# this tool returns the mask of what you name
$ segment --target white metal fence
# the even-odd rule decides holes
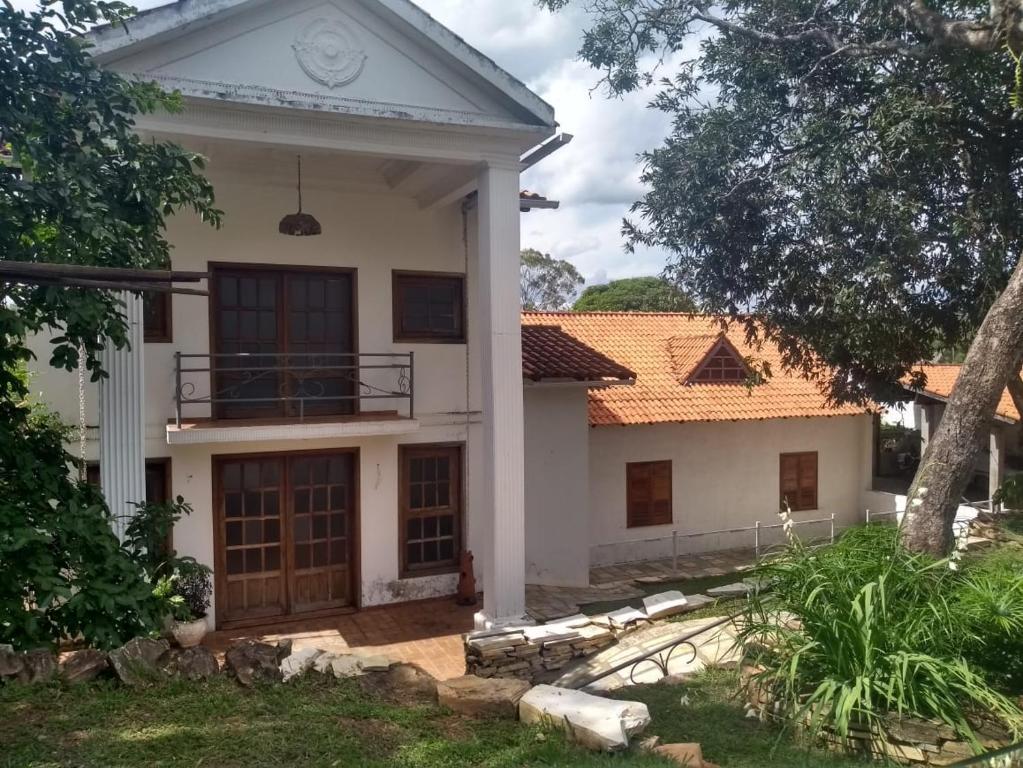
[[[766,524],[757,519],[754,525],[695,532],[672,531],[669,535],[624,541],[601,546],[623,550],[642,548],[651,554],[645,556],[604,559],[599,557],[598,567],[671,557],[673,570],[677,571],[679,556],[708,552],[744,549],[752,550],[757,560],[766,549],[782,542],[785,538],[785,522]],[[817,525],[822,533],[810,540],[834,542],[836,533],[835,514],[824,517],[804,520],[793,520],[789,528],[798,535],[798,530]],[[686,545],[692,542],[716,536],[719,542],[726,538],[731,545],[700,550]],[[670,542],[670,554],[665,551]]]

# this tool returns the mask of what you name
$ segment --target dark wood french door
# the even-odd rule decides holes
[[[216,496],[218,621],[234,622],[345,607],[355,603],[356,452],[343,452],[277,455],[257,455],[216,458],[214,467]]]
[[[357,371],[343,369],[356,363],[355,353],[354,273],[344,270],[275,269],[214,266],[214,287],[211,300],[213,319],[213,351],[221,356],[213,358],[214,414],[216,418],[233,418],[349,414],[355,411]]]

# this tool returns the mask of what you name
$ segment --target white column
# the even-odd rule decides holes
[[[989,499],[993,498],[995,493],[1001,486],[1005,479],[1005,428],[998,424],[992,424],[989,441]]]
[[[125,305],[129,345],[119,350],[110,345],[102,354],[103,368],[109,376],[101,380],[99,387],[99,429],[100,483],[114,520],[114,529],[119,537],[123,536],[127,516],[134,512],[133,504],[145,500],[144,391],[143,359],[144,353],[142,300],[133,294],[126,292],[121,297]]]
[[[519,273],[519,165],[516,157],[499,162],[489,162],[479,175],[478,210],[479,230],[479,294],[482,358],[484,487],[482,517],[487,518],[487,543],[483,567],[484,609],[476,618],[477,626],[486,628],[525,620],[524,440]]]

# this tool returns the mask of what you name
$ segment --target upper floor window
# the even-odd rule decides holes
[[[151,291],[143,293],[143,338],[146,343],[168,343],[172,341],[172,294],[168,292],[156,292]]]
[[[395,342],[422,342],[465,343],[465,279],[463,275],[420,272],[397,272],[393,272],[393,333]]]

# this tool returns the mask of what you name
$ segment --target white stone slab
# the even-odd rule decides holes
[[[281,661],[280,666],[283,681],[288,681],[303,674],[313,667],[315,662],[323,653],[320,649],[312,648],[306,648],[294,652]]]
[[[648,616],[643,612],[631,607],[625,607],[601,616],[597,616],[592,618],[593,623],[605,626],[614,627],[624,627],[631,623],[648,620]]]
[[[649,712],[645,704],[638,702],[614,701],[582,692],[548,685],[541,685],[533,688],[523,696],[519,703],[519,718],[525,723],[548,723],[564,728],[570,739],[588,748],[601,751],[625,750],[629,744],[629,738],[641,732],[650,722]]]
[[[681,613],[687,610],[688,602],[687,598],[678,590],[671,590],[646,597],[643,601],[646,615],[651,619],[657,619]]]
[[[578,628],[591,623],[591,617],[581,613],[578,613],[573,615],[561,618],[548,622],[544,626],[552,627],[556,626],[568,628]]]
[[[750,585],[744,582],[733,583],[711,588],[706,590],[707,595],[715,598],[726,597],[743,597],[749,594],[751,588]]]

